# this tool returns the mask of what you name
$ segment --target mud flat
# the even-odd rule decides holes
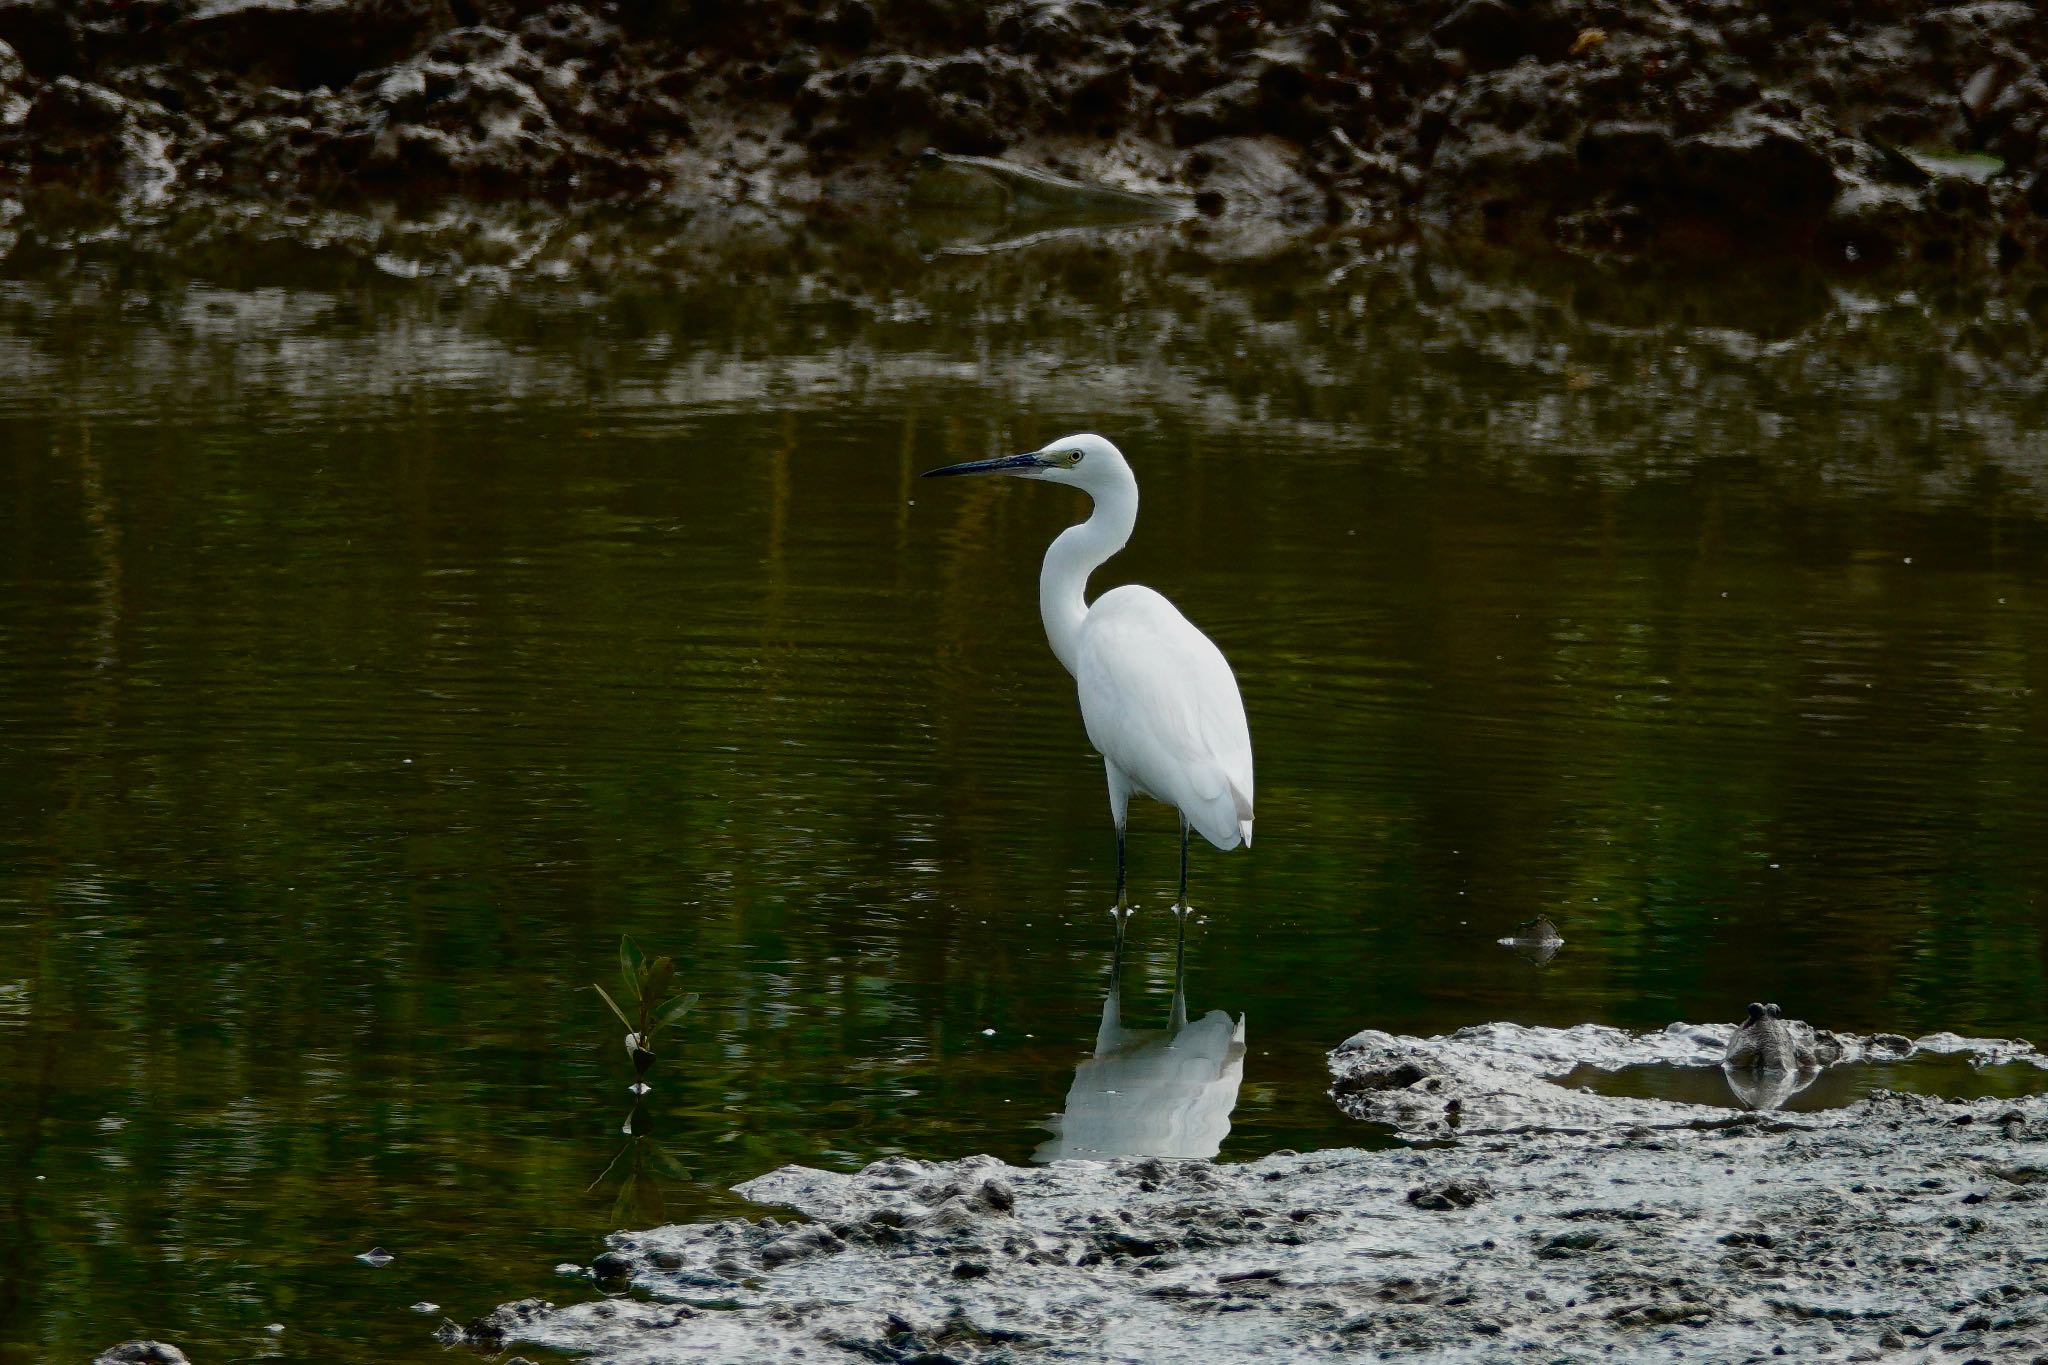
[[[338,204],[369,218],[466,216],[493,202],[568,221],[594,204],[679,221],[707,214],[786,221],[891,206],[921,151],[1004,159],[1121,191],[1183,200],[1208,219],[1252,219],[1379,240],[1423,234],[1619,259],[1801,260],[1852,273],[1901,262],[1993,273],[2041,263],[2048,250],[2048,27],[2019,0],[1936,7],[1905,2],[1676,5],[1655,0],[1206,0],[1105,5],[1091,0],[774,0],[743,6],[647,0],[0,0],[0,231],[49,248],[198,211],[227,223],[262,217],[329,251],[354,249],[326,220]],[[476,243],[483,256],[519,255],[489,223]]]
[[[1964,1056],[2036,1093],[1966,1102],[1882,1091],[1848,1107],[1790,1116],[1569,1091],[1553,1080],[1580,1067],[1712,1066],[1728,1038],[1726,1026],[1680,1026],[1650,1035],[1490,1025],[1431,1040],[1363,1032],[1332,1054],[1335,1101],[1407,1140],[1395,1149],[1281,1153],[1241,1165],[1142,1159],[1015,1168],[985,1156],[939,1163],[889,1159],[849,1175],[789,1166],[737,1187],[741,1194],[788,1214],[616,1234],[593,1270],[608,1296],[560,1308],[524,1299],[471,1324],[461,1337],[489,1348],[547,1347],[610,1363],[751,1359],[946,1361],[1296,1360],[1329,1354],[1450,1361],[2048,1360],[2048,1097],[2038,1092],[2048,1060],[2025,1043],[1952,1037],[1842,1039],[1846,1058]]]

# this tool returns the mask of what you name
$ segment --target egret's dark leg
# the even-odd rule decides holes
[[[1120,825],[1117,829],[1117,867],[1116,900],[1117,908],[1120,913],[1127,913],[1126,884],[1127,861],[1125,828]]]
[[[1184,986],[1185,936],[1187,921],[1191,914],[1186,891],[1188,845],[1188,825],[1182,824],[1180,893],[1174,909],[1178,923],[1176,943],[1173,1002],[1169,1028],[1175,1032],[1186,1025]]]
[[[1188,907],[1187,882],[1188,877],[1189,827],[1183,822],[1180,852],[1180,870],[1179,891],[1177,904],[1184,912]]]
[[[1115,930],[1115,949],[1112,965],[1113,981],[1120,979],[1121,960],[1124,948],[1127,922],[1131,913],[1126,894],[1126,830],[1120,823],[1117,828],[1117,875],[1116,902],[1112,912]]]

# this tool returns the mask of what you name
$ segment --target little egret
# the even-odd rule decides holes
[[[1083,596],[1089,574],[1125,546],[1134,528],[1138,502],[1136,479],[1119,448],[1097,434],[1077,434],[1056,440],[1034,452],[928,470],[926,477],[999,473],[1079,488],[1093,498],[1093,513],[1052,540],[1040,574],[1040,611],[1052,650],[1076,681],[1086,733],[1104,760],[1117,841],[1117,897],[1114,913],[1119,957],[1130,910],[1125,892],[1127,807],[1134,791],[1176,807],[1181,819],[1180,886],[1176,909],[1184,942],[1187,902],[1188,834],[1192,827],[1220,850],[1250,844],[1253,824],[1253,761],[1246,717],[1234,675],[1219,649],[1162,595],[1146,586],[1126,585],[1103,593],[1090,605]]]

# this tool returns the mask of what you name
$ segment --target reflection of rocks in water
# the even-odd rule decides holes
[[[1780,401],[1827,405],[1844,393],[1888,395],[1858,442],[1812,445],[1755,466],[1757,495],[1833,517],[1873,483],[1923,478],[1967,508],[1994,487],[2000,505],[2036,517],[2048,503],[2048,471],[2035,430],[2048,309],[2022,295],[1988,318],[1978,297],[1950,292],[1876,309],[1780,288],[1751,297],[1718,277],[1708,288],[1658,280],[1625,288],[1574,265],[1510,270],[1489,258],[1400,257],[1349,266],[1321,250],[1258,253],[1258,240],[1208,221],[1042,242],[1028,250],[928,260],[909,234],[826,222],[799,235],[706,219],[682,227],[562,212],[524,201],[412,215],[310,205],[302,230],[217,209],[129,222],[80,210],[63,216],[0,204],[0,241],[38,242],[36,260],[87,258],[123,282],[119,290],[17,281],[18,307],[66,323],[14,329],[19,373],[67,373],[69,336],[91,334],[106,361],[90,377],[93,402],[149,404],[155,392],[211,382],[207,357],[229,315],[246,356],[286,345],[329,390],[385,396],[405,363],[472,376],[543,399],[687,390],[721,403],[776,390],[802,411],[833,401],[817,367],[857,367],[871,393],[916,396],[947,382],[946,355],[986,354],[1012,405],[1102,410],[1144,406],[1200,413],[1201,430],[1224,440],[1257,428],[1319,442],[1333,424],[1399,428],[1403,442],[1383,459],[1388,476],[1432,480],[1428,452],[1462,448],[1461,414],[1601,382],[1600,401],[1564,403],[1543,423],[1507,423],[1489,436],[1487,465],[1506,487],[1537,488],[1562,448],[1598,479],[1630,487],[1650,470],[1704,471],[1749,439],[1726,415],[1769,412]],[[603,313],[582,306],[586,287],[633,300],[634,328],[672,339],[663,351],[631,345]],[[297,404],[314,392],[266,367],[244,362],[236,379],[252,397]],[[1900,354],[1967,354],[1968,368],[1932,364],[1909,397],[1888,386]],[[1704,432],[1702,440],[1663,451],[1648,434],[1666,427]],[[1952,433],[1933,453],[1910,435],[1921,417]],[[319,254],[292,246],[298,230],[322,235]],[[1356,319],[1369,317],[1376,344],[1364,347]],[[445,290],[441,282],[501,286],[518,289]],[[1121,318],[1151,318],[1158,326],[1119,330]],[[183,270],[240,288],[189,284]]]
[[[1553,960],[1565,942],[1554,923],[1544,914],[1522,923],[1513,935],[1496,940],[1501,945],[1507,947],[1536,967],[1545,967]]]
[[[1170,1027],[1162,1030],[1131,1030],[1121,1026],[1119,988],[1113,984],[1105,1002],[1093,1057],[1078,1065],[1062,1113],[1048,1121],[1054,1135],[1034,1152],[1036,1162],[1130,1156],[1213,1159],[1227,1134],[1242,1080],[1245,1051],[1245,1022],[1217,1009],[1190,1023],[1186,1021],[1184,997],[1176,990]]]

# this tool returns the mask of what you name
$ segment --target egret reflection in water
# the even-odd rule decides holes
[[[1113,972],[1092,1056],[1077,1065],[1063,1111],[1047,1121],[1053,1135],[1034,1152],[1034,1162],[1136,1156],[1214,1159],[1228,1133],[1244,1075],[1246,1020],[1217,1009],[1190,1023],[1187,1017],[1183,974],[1177,969],[1169,1021],[1165,1029],[1128,1029],[1122,1024],[1119,973]]]

